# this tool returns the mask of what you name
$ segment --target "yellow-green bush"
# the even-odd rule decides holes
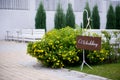
[[[66,66],[66,64],[68,65],[73,64],[79,61],[79,58],[78,53],[80,53],[80,49],[79,51],[76,47],[76,35],[78,35],[77,31],[76,31],[73,29],[69,27],[65,27],[67,28],[63,28],[59,30],[55,29],[47,33],[46,34],[45,36],[41,41],[33,43],[29,43],[28,46],[28,53],[34,57],[35,57],[45,65],[53,68],[62,67]]]
[[[104,63],[104,60],[105,62],[108,58],[109,54],[109,50],[107,50],[103,47],[100,51],[95,51],[97,50],[91,51],[90,52],[87,56],[91,64],[92,63],[93,64]]]
[[[100,51],[93,50],[95,51],[89,51],[89,54],[87,56],[90,62],[90,63],[95,64],[101,63],[105,63],[108,62],[106,63],[116,62],[118,59],[116,53],[116,52],[113,47],[112,47],[110,42],[111,38],[111,37],[110,33],[106,31],[102,31],[102,33],[104,36],[105,40],[102,40],[102,42],[101,46],[102,44],[101,49]]]
[[[77,64],[81,62],[82,62],[82,50],[76,48],[76,36],[81,34],[82,33],[80,29],[79,31],[69,27],[67,27],[63,28],[58,30],[59,29],[54,29],[46,33],[44,37],[40,40],[42,41],[35,42],[33,43],[29,43],[27,47],[27,53],[36,58],[37,58],[38,61],[40,61],[46,66],[54,68],[59,68],[72,65]],[[109,43],[108,45],[108,42],[103,41],[102,44],[102,49],[99,51],[86,51],[88,52],[87,57],[86,59],[91,63],[102,63],[108,59],[110,54],[110,50],[111,48]],[[100,36],[98,35],[94,33],[94,34],[91,35],[95,36]]]

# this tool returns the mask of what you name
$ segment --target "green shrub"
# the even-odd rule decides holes
[[[71,26],[69,27],[75,28],[75,16],[72,8],[72,4],[70,3],[69,2],[67,11],[66,16],[66,26]]]
[[[45,29],[46,32],[46,14],[42,1],[41,2],[37,11],[35,19],[35,28],[38,29]]]
[[[108,62],[107,63],[115,62],[116,61],[116,57],[114,56],[116,56],[113,48],[110,43],[111,37],[110,33],[106,31],[102,31],[102,35],[103,34],[105,39],[103,41],[103,37],[102,39],[102,43],[101,50],[99,51],[93,50],[95,51],[90,51],[90,52],[87,56],[90,62],[90,63],[95,64],[104,63]]]
[[[61,5],[60,2],[57,7],[57,8],[54,19],[54,23],[55,29],[60,29],[64,27],[65,27],[66,23],[65,15]]]
[[[106,29],[116,29],[116,18],[113,6],[111,5],[110,4],[107,14],[107,20],[106,25]]]
[[[87,24],[88,20],[87,22],[87,12],[85,10],[83,13],[83,27],[86,28]],[[91,17],[91,12],[89,7],[89,3],[87,2],[85,7],[84,10],[85,8],[88,12],[88,17]]]
[[[106,60],[108,56],[108,50],[102,49],[99,51],[95,51],[97,50],[91,51],[90,52],[87,56],[91,64],[95,64],[104,63],[105,59]]]
[[[95,29],[100,29],[100,18],[99,14],[98,7],[99,6],[95,5],[92,12],[92,28]]]
[[[118,53],[120,53],[120,47],[118,50]]]
[[[77,49],[75,45],[76,45],[76,37],[77,33],[74,29],[67,27],[65,28],[63,28],[59,30],[55,29],[47,33],[46,34],[45,36],[41,41],[33,43],[29,43],[28,48],[28,53],[34,57],[35,57],[45,65],[49,67],[55,68],[62,67],[76,63],[80,60],[79,59],[78,53],[80,53],[80,50]]]
[[[101,50],[99,50],[89,51],[88,56],[87,54],[87,58],[91,65],[92,64],[97,64],[104,63],[105,60],[107,60],[109,52],[110,51],[105,49],[109,47],[109,46],[110,45],[106,46],[107,42],[104,40],[103,39],[103,38],[101,38],[102,40],[101,44],[102,42],[101,46]],[[95,37],[100,37],[102,36],[100,35],[95,33],[91,34]],[[106,38],[106,37],[105,36],[105,38]]]
[[[36,42],[32,43],[29,43],[27,47],[27,53],[32,56],[36,58],[37,58],[38,61],[42,62],[43,65],[54,68],[59,68],[67,66],[80,65],[80,62],[82,62],[82,51],[81,49],[77,49],[76,46],[76,37],[77,35],[81,35],[82,33],[81,29],[76,30],[72,28],[68,27],[63,28],[58,30],[59,29],[54,29],[46,33],[44,37],[43,37],[41,41]],[[110,59],[112,60],[111,56],[112,58],[111,52],[112,48],[110,47],[110,43],[108,42],[110,38],[109,34],[105,33],[107,32],[102,32],[104,33],[106,37],[106,41],[103,40],[102,42],[102,46],[100,51],[95,51],[97,50],[92,51],[88,51],[88,49],[85,54],[86,54],[87,58],[86,56],[86,61],[88,61],[92,64],[95,63],[93,64],[103,63],[110,60]],[[94,36],[101,36],[95,33],[88,33]]]
[[[120,29],[120,5],[117,5],[115,9],[116,19],[116,29]]]

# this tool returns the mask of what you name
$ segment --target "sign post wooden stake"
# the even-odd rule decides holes
[[[100,50],[101,48],[101,37],[97,37],[87,36],[77,36],[77,45],[76,45],[78,49],[83,49],[83,61],[81,65],[81,69],[82,71],[83,67],[85,63],[90,69],[93,69],[91,66],[86,63],[85,58],[85,50]]]
[[[88,36],[84,36],[82,33],[82,36],[77,36],[77,48],[79,49],[83,49],[83,61],[81,65],[81,69],[82,71],[83,67],[85,63],[90,69],[93,69],[91,66],[86,63],[85,58],[85,50],[100,50],[101,48],[101,37],[96,37]],[[84,10],[87,14],[87,18],[88,22],[86,28],[86,29],[89,28],[91,29],[90,22],[91,18],[90,20],[90,17],[88,17],[88,11],[86,9]],[[83,30],[83,26],[82,29]],[[83,31],[81,32],[83,33]]]

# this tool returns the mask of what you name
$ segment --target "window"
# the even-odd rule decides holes
[[[118,5],[120,5],[120,1],[118,0],[111,0],[111,3],[114,8]]]
[[[61,4],[64,10],[68,9],[67,8],[68,2],[68,0],[47,0],[43,0],[43,2],[45,10],[50,11],[55,11],[59,2],[60,1]],[[36,0],[36,10],[38,8],[41,0]]]
[[[28,10],[29,8],[29,4],[28,0],[0,0],[0,9],[6,9],[19,10]]]
[[[59,0],[62,2],[60,2],[62,6],[63,10],[65,10],[66,11],[68,7],[68,0]],[[58,4],[58,3],[57,2],[57,4]]]
[[[51,11],[55,10],[56,5],[54,4],[56,4],[56,0],[44,0],[44,2],[43,2],[46,10],[50,10]]]
[[[74,0],[74,10],[77,11],[83,12],[86,5],[87,0]],[[89,6],[92,11],[92,9],[97,3],[98,7],[98,10],[101,11],[101,9],[102,1],[100,0],[88,0]]]
[[[82,11],[80,12],[84,11],[84,9],[86,1],[84,0],[74,0],[74,11]]]

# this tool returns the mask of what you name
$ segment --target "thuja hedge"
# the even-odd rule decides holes
[[[46,33],[44,37],[40,40],[42,41],[34,42],[35,43],[30,42],[27,47],[27,53],[34,57],[44,65],[48,67],[57,68],[59,68],[67,66],[72,66],[78,64],[82,64],[79,62],[82,62],[82,50],[76,48],[76,37],[77,35],[81,35],[82,32],[80,30],[76,30],[72,28],[68,27],[63,28],[58,30],[59,29],[54,29]],[[107,44],[108,43],[104,41],[102,45],[102,49],[99,51],[87,51],[88,53],[86,59],[91,63],[95,63],[93,64],[99,63],[103,63],[106,59],[107,61],[110,53],[109,47],[108,49],[109,45],[110,44]],[[95,36],[99,36],[100,35],[94,34],[91,35]],[[106,46],[105,46],[106,44],[108,45]]]

